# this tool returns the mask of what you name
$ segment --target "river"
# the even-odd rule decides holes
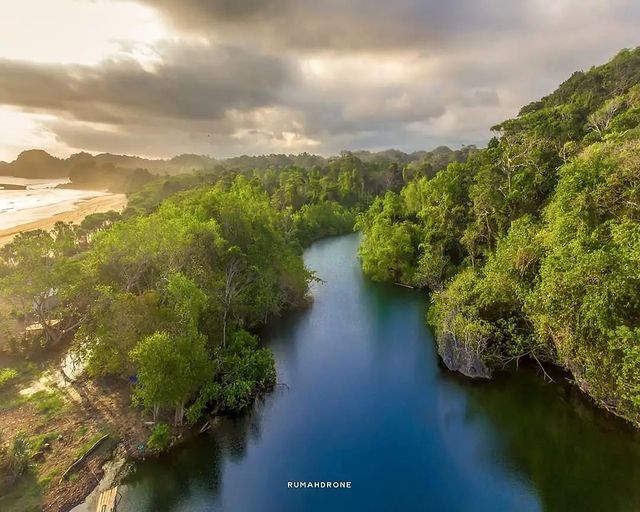
[[[280,385],[243,417],[222,419],[211,432],[181,446],[164,457],[139,463],[125,482],[119,512],[204,511],[252,512],[379,511],[640,511],[640,439],[636,432],[619,420],[595,408],[584,396],[557,377],[555,383],[546,382],[532,369],[524,369],[513,375],[500,375],[491,381],[473,382],[449,373],[439,365],[432,335],[425,325],[426,298],[422,292],[371,282],[362,276],[356,256],[358,240],[357,234],[318,241],[305,252],[305,263],[325,281],[313,286],[314,304],[304,312],[292,314],[272,325],[264,335],[269,347],[274,351]],[[351,481],[351,489],[288,489],[287,481]]]

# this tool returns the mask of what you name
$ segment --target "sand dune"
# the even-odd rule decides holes
[[[77,203],[69,205],[69,211],[53,214],[48,217],[39,219],[26,223],[0,230],[0,246],[4,245],[10,242],[18,233],[31,230],[38,229],[50,230],[54,227],[55,223],[59,221],[79,223],[88,215],[94,213],[112,210],[121,211],[126,204],[126,194],[111,194],[78,201]]]

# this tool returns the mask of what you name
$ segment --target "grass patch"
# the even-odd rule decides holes
[[[29,397],[18,394],[18,389],[29,384],[42,374],[43,369],[36,364],[31,362],[22,362],[0,369],[0,374],[5,375],[5,379],[4,384],[0,384],[0,411],[6,411],[13,409],[22,405],[29,401]]]
[[[45,474],[40,477],[39,482],[42,489],[48,487],[51,482],[59,480],[60,476],[61,476],[63,471],[63,467],[59,466],[55,466]]]
[[[2,393],[0,396],[0,412],[13,409],[18,407],[29,401],[29,397],[20,395],[14,392],[12,393]]]
[[[51,431],[43,434],[35,435],[30,437],[28,441],[30,449],[32,453],[37,453],[42,450],[42,449],[46,443],[49,443],[55,439],[59,436],[59,432],[55,431]]]
[[[23,396],[18,393],[18,388],[22,386],[26,386],[42,373],[42,369],[32,362],[22,362],[9,367],[1,368],[0,373],[0,402],[0,411],[9,410],[22,405],[28,401],[28,397]]]
[[[0,387],[3,383],[2,376],[4,374],[13,376],[8,379],[14,384],[29,382],[40,375],[43,370],[39,365],[33,362],[22,361],[0,369]]]
[[[13,381],[19,376],[18,371],[14,368],[0,368],[0,388],[2,388],[9,384]]]
[[[32,471],[28,471],[17,480],[6,493],[0,496],[0,509],[4,512],[36,512],[41,511],[42,487],[35,475]]]
[[[94,434],[86,441],[81,445],[77,449],[74,456],[74,460],[76,460],[83,456],[95,443],[105,435],[110,433],[107,430],[103,429],[101,431]]]
[[[65,400],[61,393],[54,391],[38,391],[29,397],[29,401],[34,404],[38,412],[50,419],[63,410],[66,404]]]

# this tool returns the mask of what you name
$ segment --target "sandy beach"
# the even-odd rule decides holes
[[[50,230],[54,227],[55,223],[59,221],[79,223],[88,215],[94,213],[112,210],[121,211],[126,204],[126,194],[110,194],[81,200],[73,204],[69,204],[69,210],[53,214],[48,217],[42,218],[0,230],[0,246],[7,244],[20,232],[38,229]]]

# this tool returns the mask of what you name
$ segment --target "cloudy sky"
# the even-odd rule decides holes
[[[160,158],[186,152],[217,156],[302,151],[331,154],[343,149],[430,149],[438,145],[484,144],[489,136],[488,126],[517,113],[519,107],[551,91],[574,71],[604,62],[622,48],[640,45],[640,2],[629,0],[124,0],[6,0],[0,19],[0,160],[11,160],[23,149],[41,147],[61,157],[77,151],[128,153]]]

